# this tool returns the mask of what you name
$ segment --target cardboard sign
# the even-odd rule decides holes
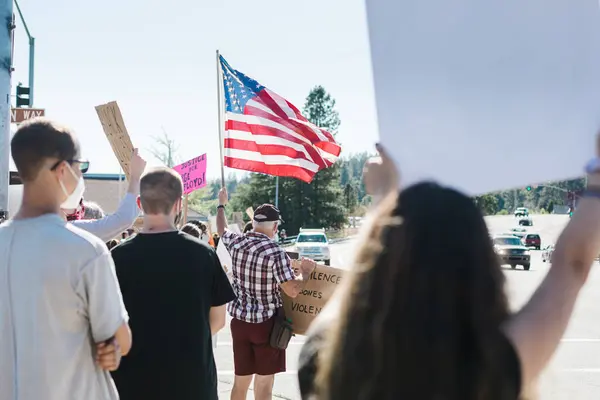
[[[242,232],[239,225],[237,224],[229,223],[227,229],[235,233],[236,234],[241,235],[242,233]]]
[[[231,256],[223,242],[224,241],[219,241],[219,244],[217,245],[216,252],[222,267],[226,273],[230,281],[232,281],[232,264],[233,262]]]
[[[102,105],[96,106],[95,108],[107,138],[128,180],[130,173],[130,162],[133,151],[133,145],[127,130],[121,113],[117,103],[115,101]]]
[[[433,179],[475,195],[501,189],[521,187],[540,182],[574,178],[583,175],[583,166],[595,152],[594,135],[600,127],[600,13],[598,1],[548,1],[539,0],[490,2],[477,0],[367,0],[367,11],[380,136],[381,142],[399,165],[403,186],[425,179]]]
[[[233,222],[234,223],[238,225],[242,229],[244,228],[245,224],[243,220],[243,213],[241,212],[233,212],[232,216]]]
[[[321,265],[317,265],[300,294],[295,298],[291,298],[282,293],[286,317],[291,319],[295,334],[305,334],[312,322],[321,311],[332,296],[335,290],[340,284],[345,271],[338,269]]]
[[[196,190],[206,186],[206,154],[199,156],[174,167],[172,168],[181,175],[184,187],[184,194],[188,194]]]

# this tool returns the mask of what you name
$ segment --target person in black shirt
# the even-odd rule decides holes
[[[217,377],[211,337],[225,325],[225,305],[236,297],[214,251],[207,243],[177,230],[174,222],[181,209],[182,183],[178,173],[164,167],[148,173],[141,180],[140,205],[144,212],[143,232],[112,250],[112,254],[125,305],[129,311],[131,328],[136,338],[135,345],[113,375],[121,400],[142,399],[217,400]]]

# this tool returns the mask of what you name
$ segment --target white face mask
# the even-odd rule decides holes
[[[61,188],[63,192],[68,198],[61,204],[61,208],[69,210],[77,208],[83,196],[85,189],[85,184],[84,180],[83,175],[78,178],[78,182],[76,187],[70,195],[62,181],[63,180],[59,181]],[[69,170],[73,176],[73,177],[77,179],[77,176],[73,170],[70,165],[67,164]]]

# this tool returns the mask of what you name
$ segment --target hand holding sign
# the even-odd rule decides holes
[[[392,191],[397,190],[400,178],[400,175],[396,166],[393,161],[381,145],[377,145],[377,149],[380,155],[379,157],[373,157],[366,161],[363,171],[363,176],[366,192],[370,195],[382,196],[386,195]]]
[[[130,174],[132,180],[139,180],[144,172],[146,167],[146,160],[142,158],[139,154],[139,150],[136,148],[134,148],[132,154],[130,164]]]
[[[302,275],[304,280],[308,280],[310,276],[310,275],[315,269],[317,265],[315,261],[309,259],[303,258],[302,258],[299,263],[298,267],[300,272]]]

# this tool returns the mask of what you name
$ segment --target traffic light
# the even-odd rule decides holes
[[[19,108],[30,105],[29,94],[30,96],[30,91],[29,87],[25,87],[20,84],[18,84],[16,88],[16,107]]]
[[[532,190],[532,186],[527,186],[526,189],[527,191],[531,191]]]

